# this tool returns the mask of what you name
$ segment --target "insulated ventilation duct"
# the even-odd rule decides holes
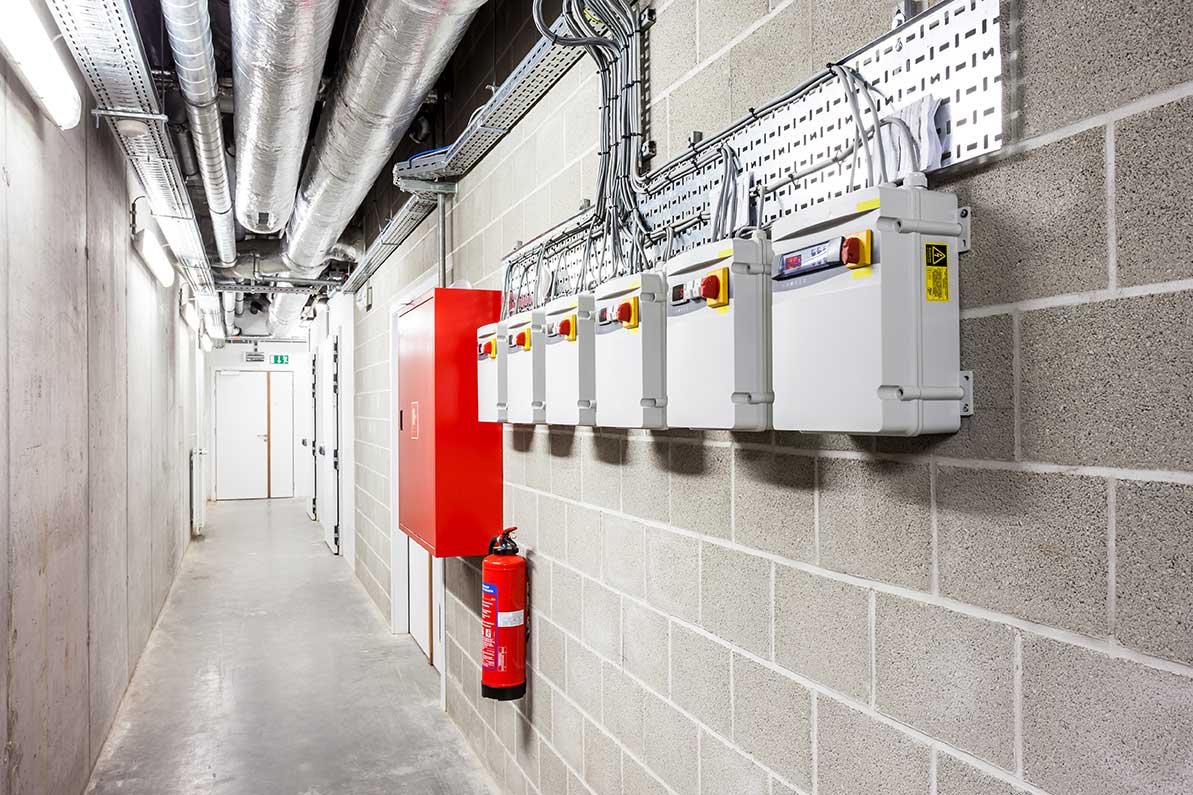
[[[338,0],[306,0],[298,4],[289,0],[231,0],[231,17],[233,46],[236,150],[237,156],[236,215],[243,227],[261,235],[281,231],[290,217],[331,32],[336,17]]]
[[[224,149],[216,69],[206,0],[162,0],[163,17],[170,42],[181,92],[186,103],[190,130],[207,199],[219,259],[227,266],[236,262],[235,222]]]
[[[421,103],[439,77],[483,0],[367,0],[357,34],[343,71],[327,103],[312,152],[301,181],[294,210],[287,229],[284,255],[294,277],[317,278],[322,272],[328,256],[419,111]],[[307,296],[288,294],[276,296],[271,308],[271,331],[284,335],[298,321]]]

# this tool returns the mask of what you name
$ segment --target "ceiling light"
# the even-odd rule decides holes
[[[152,228],[146,228],[142,235],[140,251],[143,260],[149,269],[162,285],[164,287],[169,287],[173,284],[175,274],[168,255],[165,250],[156,230]]]
[[[0,49],[8,62],[14,69],[28,92],[41,108],[47,117],[63,130],[74,128],[80,121],[82,102],[72,78],[30,0],[10,0],[5,3],[4,21],[0,28]]]
[[[193,331],[197,331],[199,327],[199,320],[198,313],[194,304],[188,301],[183,306],[182,315],[188,327]]]
[[[210,352],[213,347],[212,339],[206,334],[202,334],[200,337],[200,347],[205,352]]]

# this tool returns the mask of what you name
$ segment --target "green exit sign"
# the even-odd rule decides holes
[[[285,365],[289,364],[289,355],[272,355],[272,364],[279,365]]]

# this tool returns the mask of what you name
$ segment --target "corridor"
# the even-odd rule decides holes
[[[461,735],[439,708],[439,679],[409,636],[393,636],[344,561],[332,556],[304,512],[305,499],[212,504],[205,538],[194,541],[139,665],[87,789],[94,793],[235,793],[305,795],[340,793],[489,793],[494,788]]]

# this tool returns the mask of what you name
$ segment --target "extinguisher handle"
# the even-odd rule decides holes
[[[489,543],[488,550],[489,555],[494,555],[499,546],[504,550],[503,554],[517,554],[517,547],[512,538],[513,534],[517,531],[517,526],[511,526],[506,528],[498,535],[492,537]]]

